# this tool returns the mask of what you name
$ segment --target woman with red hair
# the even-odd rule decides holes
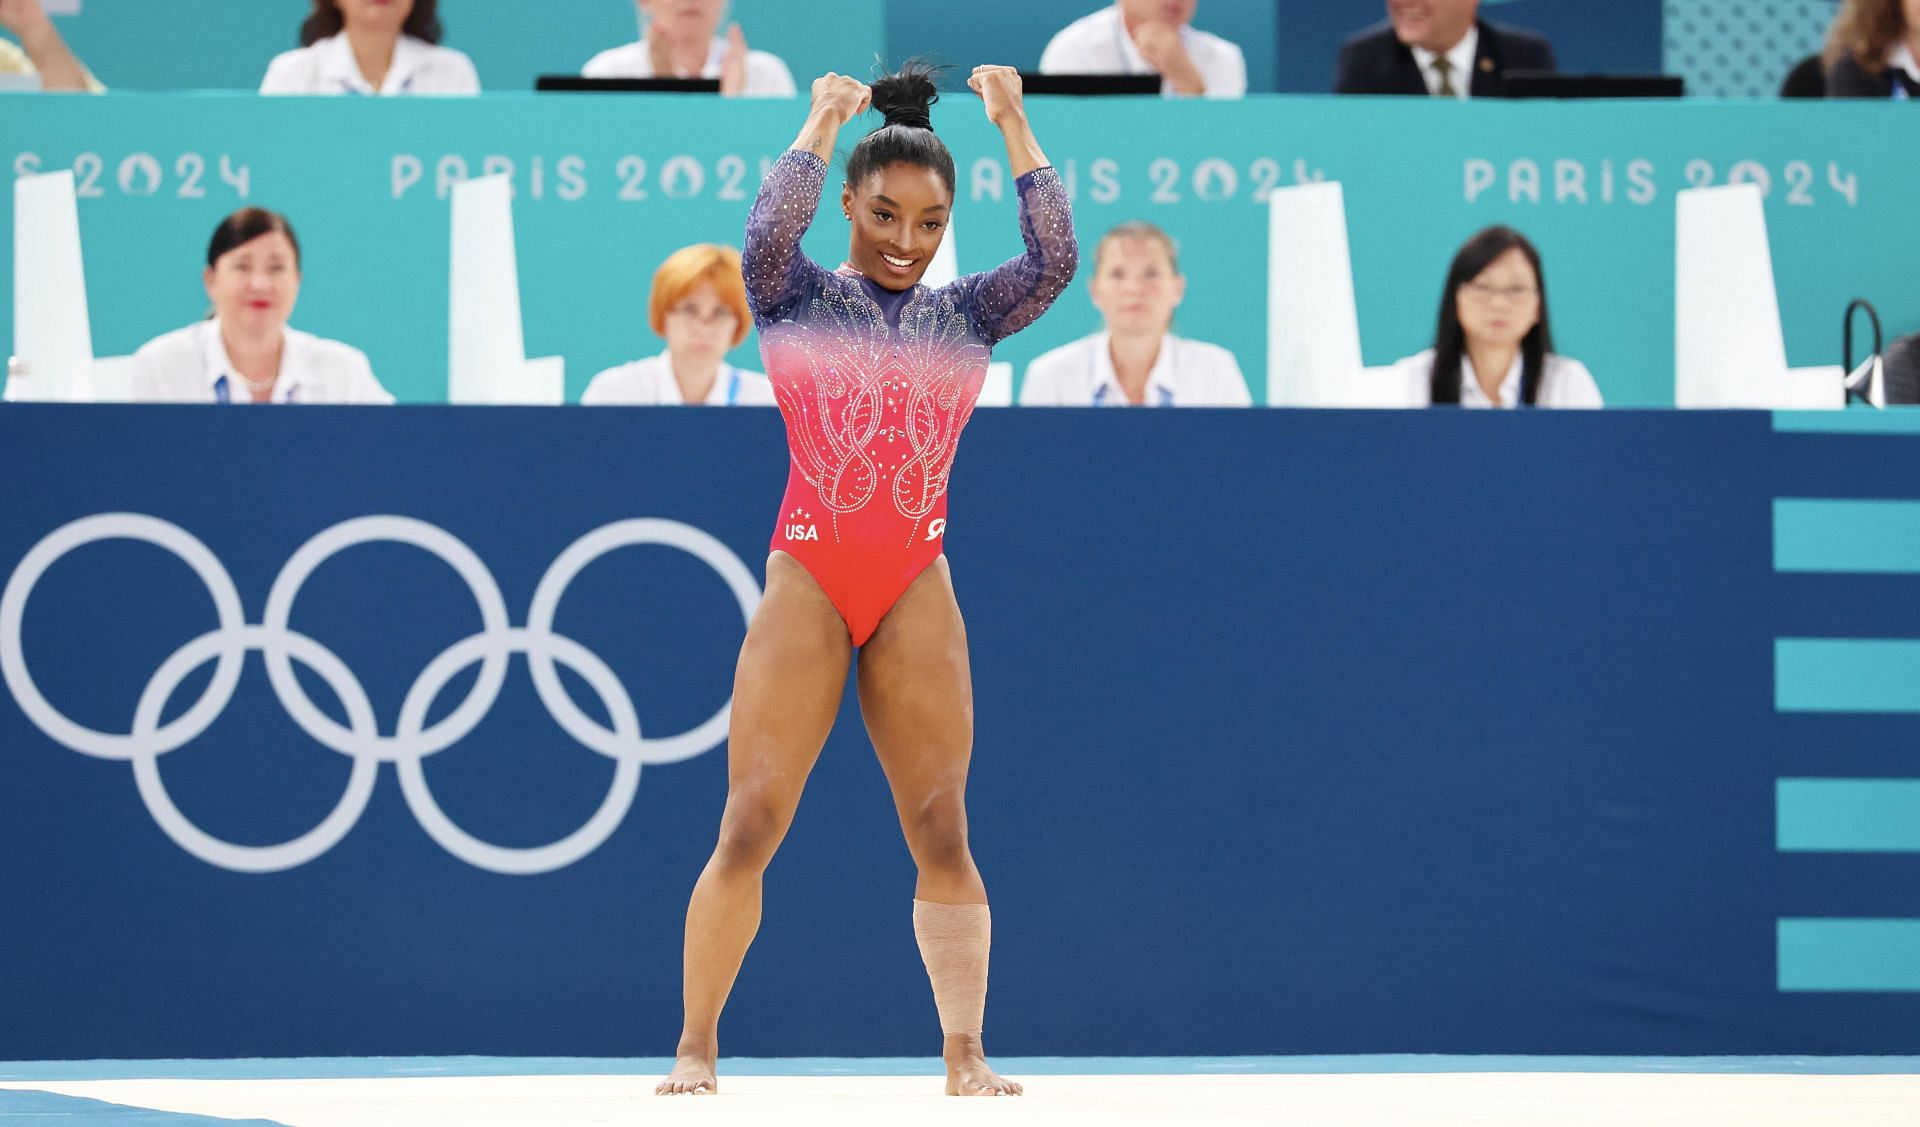
[[[738,250],[715,244],[700,244],[681,249],[667,258],[655,273],[649,301],[650,326],[668,345],[659,355],[602,371],[590,383],[580,401],[588,405],[653,405],[772,406],[776,403],[767,377],[726,364],[726,353],[744,342],[752,325]]]

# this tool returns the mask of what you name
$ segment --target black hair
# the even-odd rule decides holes
[[[874,173],[894,163],[905,163],[935,170],[952,194],[956,184],[955,162],[946,146],[933,132],[929,109],[940,98],[934,79],[946,69],[915,58],[904,64],[898,72],[885,75],[872,84],[872,108],[882,113],[885,122],[856,144],[846,164],[847,183],[857,186]]]
[[[208,247],[207,264],[211,268],[222,257],[234,249],[259,237],[277,231],[284,234],[293,246],[296,270],[300,265],[301,253],[298,240],[288,220],[282,214],[258,207],[247,207],[235,212],[222,221],[215,231]]]
[[[1458,313],[1459,292],[1501,256],[1518,248],[1534,268],[1538,289],[1537,322],[1521,342],[1522,366],[1521,404],[1535,406],[1547,356],[1553,351],[1545,276],[1538,250],[1523,234],[1508,226],[1491,226],[1477,233],[1462,246],[1453,260],[1441,298],[1430,385],[1433,405],[1456,405],[1461,401],[1462,361],[1467,346]]]
[[[312,0],[312,10],[300,28],[300,44],[305,47],[340,33],[344,26],[344,17],[337,0]],[[414,6],[402,29],[404,34],[431,44],[438,44],[444,33],[443,26],[437,15],[437,0],[414,0]]]

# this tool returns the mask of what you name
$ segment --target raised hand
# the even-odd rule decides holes
[[[1136,47],[1157,72],[1171,81],[1178,92],[1184,94],[1205,94],[1205,83],[1187,51],[1178,25],[1158,21],[1142,23],[1132,33]]]
[[[725,96],[739,96],[746,92],[749,69],[748,65],[749,49],[740,25],[735,21],[729,26],[727,34],[727,46],[721,63],[720,84],[720,93]]]
[[[832,124],[838,128],[866,111],[871,105],[872,91],[868,84],[850,77],[829,72],[812,83],[812,113],[817,116],[824,113],[832,117]]]
[[[1004,129],[1011,123],[1024,119],[1023,88],[1019,72],[1013,67],[994,65],[982,65],[975,68],[968,81],[968,87],[981,97],[989,120],[998,127]]]
[[[5,27],[17,37],[24,38],[29,29],[38,30],[41,26],[50,22],[38,0],[0,0],[0,27]]]

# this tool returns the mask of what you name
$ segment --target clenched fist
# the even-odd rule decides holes
[[[1024,117],[1023,88],[1019,72],[1013,67],[994,65],[982,65],[975,68],[967,85],[982,98],[987,116],[992,123],[1000,127]]]
[[[814,113],[826,113],[832,116],[835,125],[844,125],[867,110],[871,105],[872,91],[869,85],[856,79],[829,71],[812,83],[812,109]]]

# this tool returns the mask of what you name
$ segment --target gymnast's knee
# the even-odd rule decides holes
[[[912,852],[920,871],[931,874],[960,875],[972,866],[963,797],[956,793],[922,803],[907,814],[904,827]]]
[[[758,790],[732,792],[728,798],[713,859],[715,865],[729,873],[756,873],[765,869],[781,842],[791,822],[793,812],[790,806],[776,801]]]

